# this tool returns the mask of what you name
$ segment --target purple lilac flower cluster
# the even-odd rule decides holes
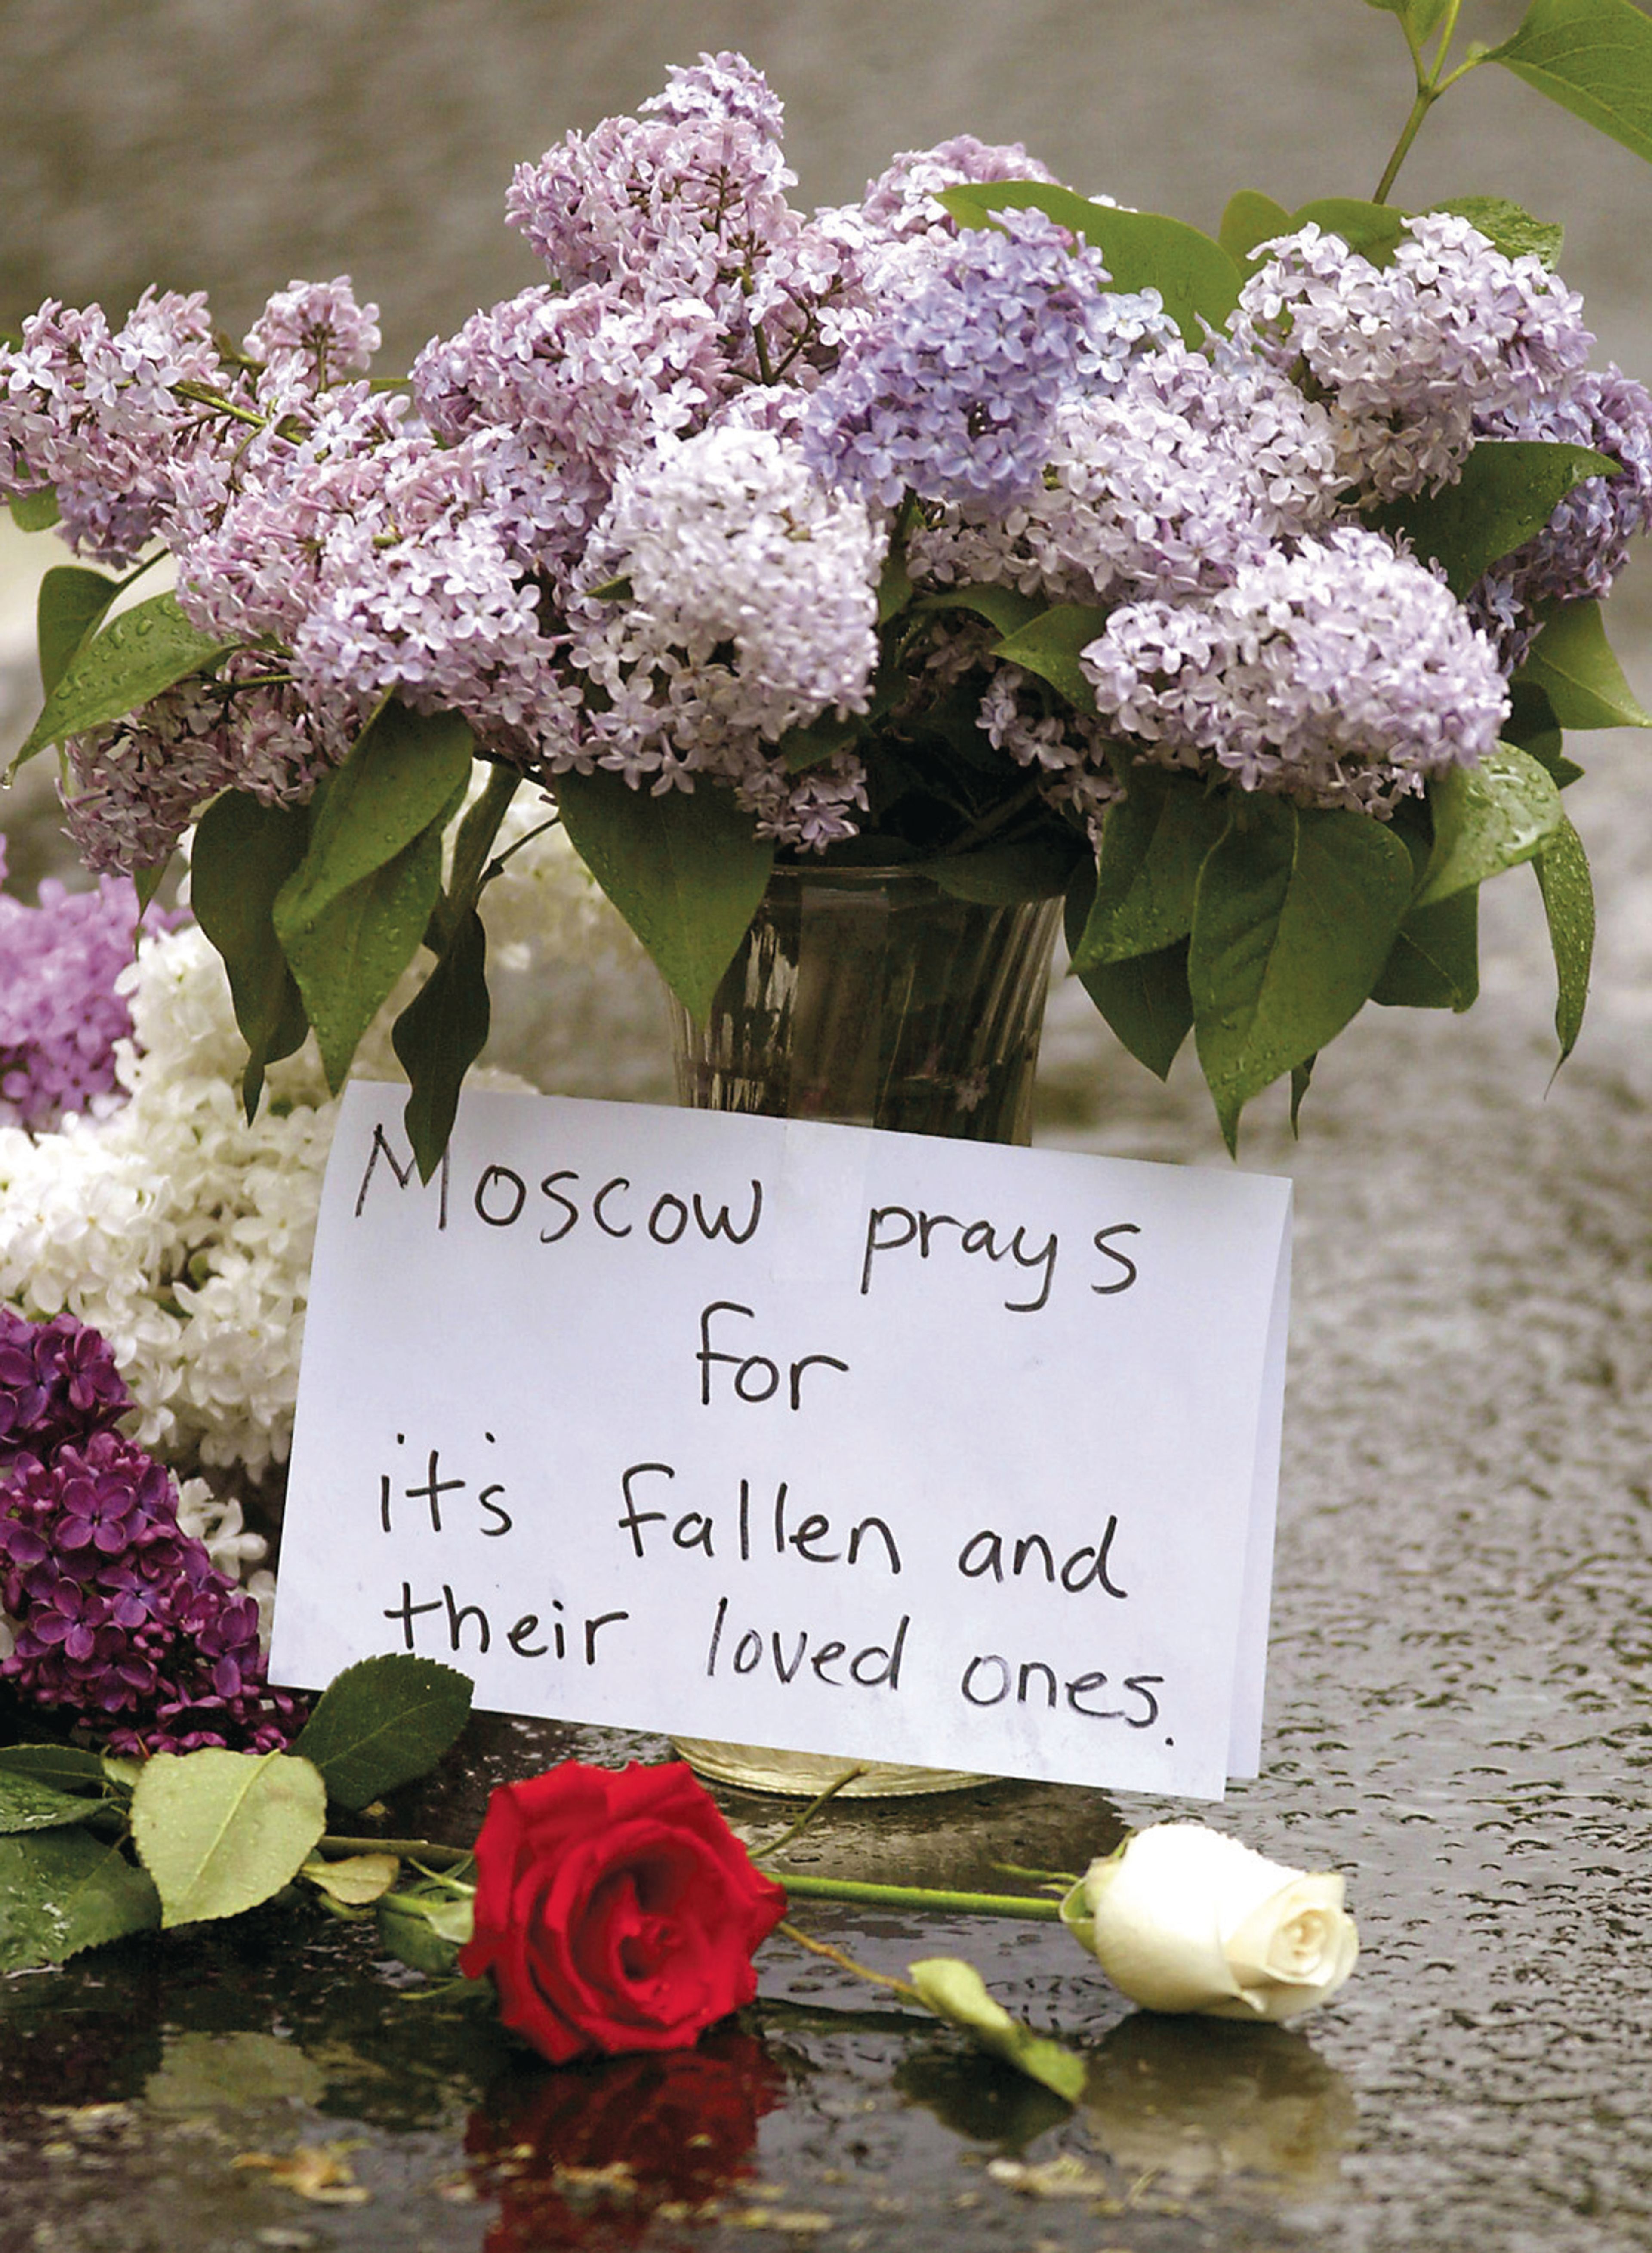
[[[66,1314],[38,1325],[0,1307],[0,1602],[13,1624],[13,1650],[0,1664],[0,1678],[20,1697],[69,1721],[92,1726],[117,1753],[183,1752],[206,1746],[258,1751],[282,1748],[302,1719],[297,1700],[268,1686],[254,1603],[213,1567],[203,1545],[180,1532],[171,1474],[114,1428],[131,1403],[104,1340]]]
[[[1273,789],[1330,806],[1384,809],[1427,775],[1460,761],[1464,743],[1489,746],[1509,703],[1491,649],[1445,585],[1372,531],[1347,526],[1241,568],[1231,584],[1197,603],[1152,601],[1121,604],[1080,659],[1102,715],[1143,744],[1154,762],[1201,770],[1211,763],[1247,789]]]
[[[37,906],[0,894],[0,1123],[42,1132],[117,1096],[116,1049],[132,1033],[131,1017],[116,980],[133,958],[141,915],[135,890],[129,880],[105,876],[94,890],[72,895],[54,878],[42,882]],[[167,928],[177,918],[152,907],[146,921],[150,931]],[[5,869],[4,840],[0,840],[0,876]]]
[[[1096,827],[1123,754],[1194,764],[1237,785],[1383,815],[1443,764],[1483,756],[1544,601],[1601,593],[1652,514],[1652,400],[1614,371],[1592,375],[1579,299],[1531,256],[1506,257],[1460,216],[1410,218],[1385,263],[1312,225],[1267,246],[1223,334],[1185,339],[1153,291],[1115,291],[1100,254],[1033,210],[962,229],[938,199],[956,183],[1050,179],[1023,151],[961,139],[899,157],[857,203],[805,214],[790,202],[781,105],[752,66],[728,52],[678,71],[641,112],[567,137],[516,174],[506,207],[550,276],[426,347],[401,397],[369,386],[378,318],[342,279],[277,292],[236,352],[214,341],[201,299],[148,296],[123,327],[49,304],[0,360],[0,493],[57,486],[72,545],[117,562],[158,538],[177,555],[180,601],[197,626],[247,648],[67,750],[71,825],[94,867],[126,869],[159,858],[203,800],[227,785],[278,804],[307,799],[385,694],[464,715],[484,749],[541,780],[603,768],[650,792],[726,786],[784,848],[822,851],[851,837],[884,801],[865,741],[789,764],[783,737],[876,711],[899,756],[936,703],[972,700],[983,746],[1028,769],[1051,804]],[[1579,485],[1539,535],[1460,604],[1400,542],[1368,530],[1371,506],[1440,489],[1485,438],[1579,438],[1614,457],[1624,473]],[[980,584],[1113,613],[1088,659],[1114,740],[993,651],[945,597]],[[1384,631],[1418,638],[1398,655],[1369,630],[1368,600]]]

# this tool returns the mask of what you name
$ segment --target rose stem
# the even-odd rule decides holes
[[[778,1882],[797,1897],[845,1901],[875,1907],[905,1908],[934,1913],[944,1912],[1024,1918],[1037,1921],[1059,1921],[1059,1904],[1029,1896],[997,1895],[875,1884],[782,1872],[775,1873]]]
[[[806,1806],[782,1832],[765,1846],[748,1850],[753,1862],[763,1862],[777,1853],[799,1835],[825,1805],[850,1783],[867,1772],[863,1765],[851,1768],[836,1778]]]
[[[336,1854],[386,1853],[406,1859],[428,1861],[439,1867],[453,1868],[472,1859],[472,1850],[419,1839],[345,1837],[329,1834],[318,1841],[318,1850],[330,1850]]]
[[[790,1923],[783,1922],[776,1929],[779,1934],[808,1951],[828,1959],[856,1977],[894,1991],[908,2000],[924,2006],[924,1998],[915,1987],[892,1976],[876,1971],[861,1964],[836,1947],[812,1938]]]

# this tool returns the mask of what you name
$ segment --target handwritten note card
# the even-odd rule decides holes
[[[401,1090],[358,1084],[347,1090],[322,1200],[282,1549],[272,1671],[280,1683],[314,1687],[366,1653],[413,1650],[464,1669],[484,1707],[843,1754],[1211,1797],[1258,1759],[1288,1297],[1289,1182],[1274,1178],[674,1109],[488,1093],[466,1094],[443,1171],[422,1187],[400,1128]]]

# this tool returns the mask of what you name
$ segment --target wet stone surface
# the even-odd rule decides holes
[[[1297,1181],[1296,1287],[1265,1768],[1216,1817],[1265,1852],[1347,1873],[1366,1953],[1349,1988],[1301,2031],[1150,2019],[1126,2008],[1052,1927],[895,1918],[812,1903],[798,1922],[886,1971],[923,1954],[967,1954],[1004,2004],[1088,2053],[1085,2096],[1070,2109],[780,1940],[763,1950],[760,2005],[690,2054],[553,2073],[513,2047],[474,1995],[431,1995],[376,1957],[371,1930],[274,1906],[231,1929],[163,1935],[0,1983],[0,2253],[252,2253],[258,2248],[735,2247],[1275,2253],[1629,2253],[1652,2241],[1652,2166],[1644,2130],[1652,1860],[1652,771],[1640,741],[1580,741],[1588,778],[1572,794],[1601,889],[1601,940],[1583,1048],[1550,1091],[1551,986],[1534,888],[1518,873],[1487,893],[1481,1002],[1462,1021],[1371,1010],[1321,1062],[1296,1145],[1273,1101],[1248,1126],[1243,1162]],[[1252,181],[1289,199],[1367,183],[1390,136],[1367,120],[1366,88],[1401,102],[1393,24],[1349,0],[1064,3],[759,10],[728,0],[618,11],[549,4],[449,10],[132,0],[115,21],[93,0],[7,0],[7,318],[50,288],[122,302],[168,247],[167,282],[213,281],[234,318],[290,274],[359,263],[363,284],[401,306],[400,350],[523,279],[494,215],[509,166],[565,126],[637,101],[699,46],[745,42],[789,94],[805,197],[851,194],[891,150],[961,129],[1026,140],[1070,178],[1209,223],[1227,189]],[[1646,373],[1645,172],[1507,86],[1474,82],[1419,148],[1414,198],[1494,185],[1569,222],[1566,263],[1611,351]],[[985,1885],[1000,1860],[1074,1868],[1168,1804],[1014,1784],[937,1801],[830,1810],[800,1851],[861,1876]],[[1043,1139],[1131,1156],[1225,1164],[1193,1071],[1159,1090],[1058,994],[1045,1049]],[[564,1755],[652,1757],[661,1740],[483,1719],[443,1783],[397,1803],[392,1820],[464,1838],[492,1780]],[[0,727],[27,726],[26,629],[0,617]],[[1652,653],[1632,574],[1618,638],[1644,689]],[[727,1795],[743,1836],[768,1836],[784,1810]]]

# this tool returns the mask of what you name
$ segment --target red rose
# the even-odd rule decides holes
[[[458,1958],[466,1977],[493,1976],[503,2019],[555,2064],[588,2054],[686,2048],[708,2026],[751,1999],[756,1989],[751,1954],[786,1911],[784,1889],[760,1874],[687,1765],[632,1766],[617,1772],[566,1762],[540,1777],[494,1789],[477,1840],[473,1936]]]

